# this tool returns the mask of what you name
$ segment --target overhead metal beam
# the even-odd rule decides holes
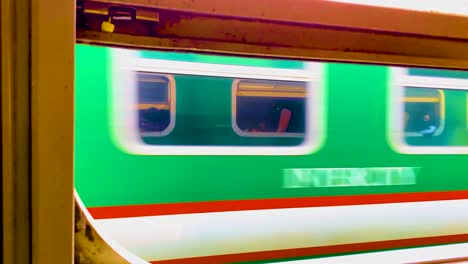
[[[210,0],[86,0],[87,5],[104,5],[115,4],[156,9],[161,11],[165,10],[220,17],[253,20],[284,22],[297,24],[316,25],[344,28],[358,30],[366,30],[430,36],[435,37],[468,39],[468,17],[445,14],[407,10],[401,9],[360,5],[320,0],[254,0],[238,0],[234,1],[228,0],[220,0],[216,1]]]
[[[174,13],[160,13],[160,23],[157,28],[157,35],[163,37],[200,39],[280,47],[285,47],[367,53],[423,57],[462,59],[468,59],[468,42],[463,40],[424,37],[408,35],[386,34],[382,32],[368,32],[313,26],[305,27],[301,25],[280,23],[251,21],[242,21],[226,18],[221,20],[217,18]]]
[[[225,55],[254,56],[277,58],[302,59],[307,60],[312,59],[326,61],[336,61],[393,65],[408,65],[426,67],[441,67],[459,69],[468,69],[468,60],[455,58],[420,57],[395,54],[383,54],[363,52],[353,52],[340,50],[312,49],[288,47],[274,47],[266,45],[259,45],[239,43],[204,40],[173,38],[163,38],[140,36],[135,36],[115,33],[111,34],[101,32],[89,31],[79,31],[77,35],[77,42],[82,43],[104,45],[131,48],[168,50],[173,51],[202,52]]]
[[[84,1],[83,10],[77,30],[77,41],[100,44],[152,49],[171,49],[252,56],[268,56],[312,60],[325,60],[453,68],[467,68],[468,54],[468,17],[446,15],[376,7],[369,7],[324,1],[275,1],[259,0],[254,2],[242,0],[236,1],[219,1],[197,0],[192,1],[174,0],[149,1],[137,0],[124,1],[116,0]],[[142,15],[131,21],[115,21],[115,30],[111,33],[101,33],[101,22],[110,20],[106,8],[114,5],[135,8]]]

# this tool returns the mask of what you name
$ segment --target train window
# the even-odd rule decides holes
[[[390,128],[392,141],[398,149],[408,153],[468,153],[468,108],[467,104],[468,88],[468,79],[458,73],[450,75],[446,69],[438,74],[437,70],[424,70],[414,69],[392,68],[393,85],[390,105],[392,109],[393,116]]]
[[[138,125],[140,136],[164,136],[168,134],[173,127],[174,123],[174,101],[175,97],[174,90],[174,82],[170,81],[169,77],[160,74],[141,72],[136,72],[138,94],[137,96],[138,106]]]
[[[406,137],[438,136],[444,131],[445,112],[445,103],[443,90],[439,89],[435,89],[411,87],[405,87],[404,90],[405,95],[403,100],[404,102],[404,129]]]
[[[320,147],[324,137],[322,131],[323,122],[322,64],[300,61],[247,58],[227,59],[223,56],[201,55],[185,57],[179,53],[163,52],[141,54],[135,51],[119,49],[114,52],[112,99],[113,111],[113,130],[116,141],[128,151],[135,153],[153,155],[301,155],[310,153]]]
[[[303,137],[305,130],[305,105],[306,83],[302,82],[269,81],[251,80],[235,80],[233,87],[233,127],[237,134],[244,136],[254,136],[273,137],[277,136],[292,137]]]

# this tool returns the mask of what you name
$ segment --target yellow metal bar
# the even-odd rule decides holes
[[[170,108],[169,104],[167,103],[142,103],[138,104],[138,110],[143,110],[151,108],[154,108],[162,110],[169,110]]]
[[[144,78],[139,81],[141,82],[147,82],[162,83],[167,83],[167,81],[165,79],[161,78]]]
[[[440,116],[441,120],[445,120],[446,111],[445,106],[445,94],[443,90],[439,89],[440,90],[436,90],[439,92],[440,96]]]
[[[259,97],[265,97],[280,98],[278,97],[285,98],[303,98],[305,97],[305,93],[299,93],[279,92],[272,92],[254,91],[238,91],[236,96],[240,96]]]
[[[238,86],[236,96],[244,96],[267,97],[272,97],[295,98],[305,98],[305,87],[289,85],[282,84],[266,83],[252,83],[240,81]]]
[[[268,84],[249,84],[241,83],[239,86],[239,90],[248,90],[253,91],[251,90],[271,91],[275,91],[294,92],[304,92],[305,88],[304,87],[296,86],[280,85]]]
[[[422,97],[405,97],[404,100],[404,102],[419,103],[440,103],[441,101],[441,99],[440,98]]]

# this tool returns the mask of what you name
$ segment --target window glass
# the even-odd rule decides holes
[[[466,90],[452,89],[438,89],[405,87],[404,112],[405,141],[408,145],[419,146],[468,146],[468,137],[467,120],[468,116],[466,99],[468,94]]]
[[[305,91],[306,83],[289,81],[257,80],[242,80],[225,77],[178,74],[171,75],[177,86],[178,95],[176,112],[171,107],[169,88],[171,84],[165,76],[150,76],[140,73],[139,80],[139,112],[140,138],[145,144],[152,145],[197,146],[297,146],[303,144],[305,133]],[[171,132],[161,138],[160,132],[166,130],[170,125],[173,116],[177,116],[177,124]]]
[[[269,137],[274,136],[288,136],[303,137],[305,130],[305,103],[306,83],[298,82],[265,81],[245,80],[241,80],[236,82],[235,93],[236,100],[235,121],[238,133],[245,136],[257,135]]]
[[[393,124],[396,133],[391,133],[398,145],[397,147],[405,152],[412,153],[468,153],[468,79],[465,71],[409,68],[393,68],[393,81],[395,85],[391,91],[393,95],[392,104],[393,113],[397,114]]]
[[[162,75],[151,73],[137,72],[138,92],[138,119],[139,131],[141,135],[150,135],[157,136],[168,130],[169,127],[172,120],[171,113],[171,90],[170,88],[171,84],[168,78]]]
[[[444,92],[440,89],[405,87],[404,108],[404,128],[406,136],[437,136],[443,131],[444,119],[445,119],[444,112]]]

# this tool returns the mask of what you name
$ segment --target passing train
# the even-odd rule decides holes
[[[266,261],[311,258],[352,253],[468,242],[468,71],[394,67],[379,65],[232,57],[163,51],[148,51],[81,45],[76,45],[75,153],[75,188],[102,235],[119,244],[147,262],[209,263]]]

